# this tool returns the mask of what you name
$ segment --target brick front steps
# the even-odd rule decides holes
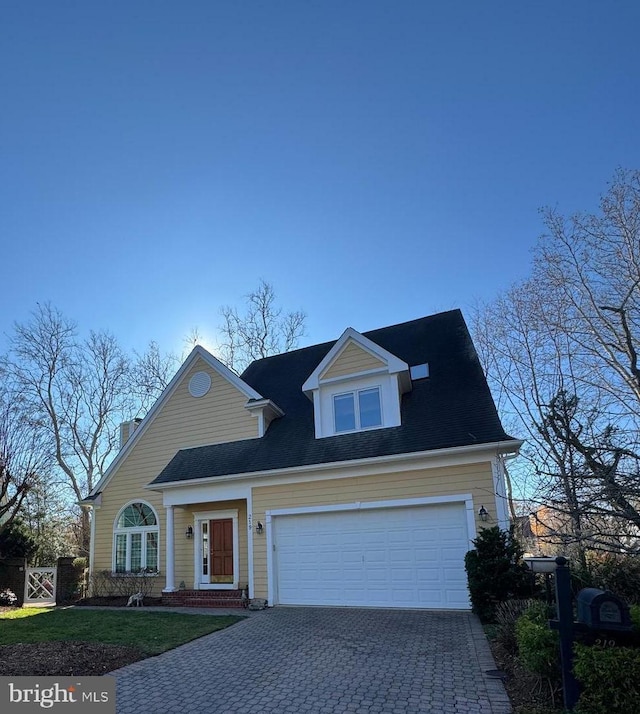
[[[162,605],[166,606],[181,607],[216,608],[243,608],[247,605],[247,601],[243,599],[241,590],[180,590],[162,594]]]

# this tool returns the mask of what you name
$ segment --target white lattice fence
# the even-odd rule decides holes
[[[47,568],[26,568],[24,605],[55,605],[56,599],[56,583],[57,567],[49,567]]]

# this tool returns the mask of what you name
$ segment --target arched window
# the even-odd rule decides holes
[[[158,572],[158,548],[159,538],[158,519],[152,507],[143,502],[133,502],[123,508],[116,519],[114,529],[113,571],[118,573]]]

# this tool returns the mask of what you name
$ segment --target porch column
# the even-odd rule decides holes
[[[175,591],[174,578],[174,505],[166,506],[166,583],[163,592],[171,592]]]

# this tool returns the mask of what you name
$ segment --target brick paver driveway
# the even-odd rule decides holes
[[[257,613],[240,623],[153,658],[128,666],[112,673],[117,679],[117,714],[168,713],[257,714],[268,712],[287,714],[350,712],[408,714],[412,712],[431,712],[435,714],[504,714],[511,711],[501,681],[485,676],[485,671],[495,667],[479,623],[473,615],[461,613],[365,609],[295,608],[280,607]]]

